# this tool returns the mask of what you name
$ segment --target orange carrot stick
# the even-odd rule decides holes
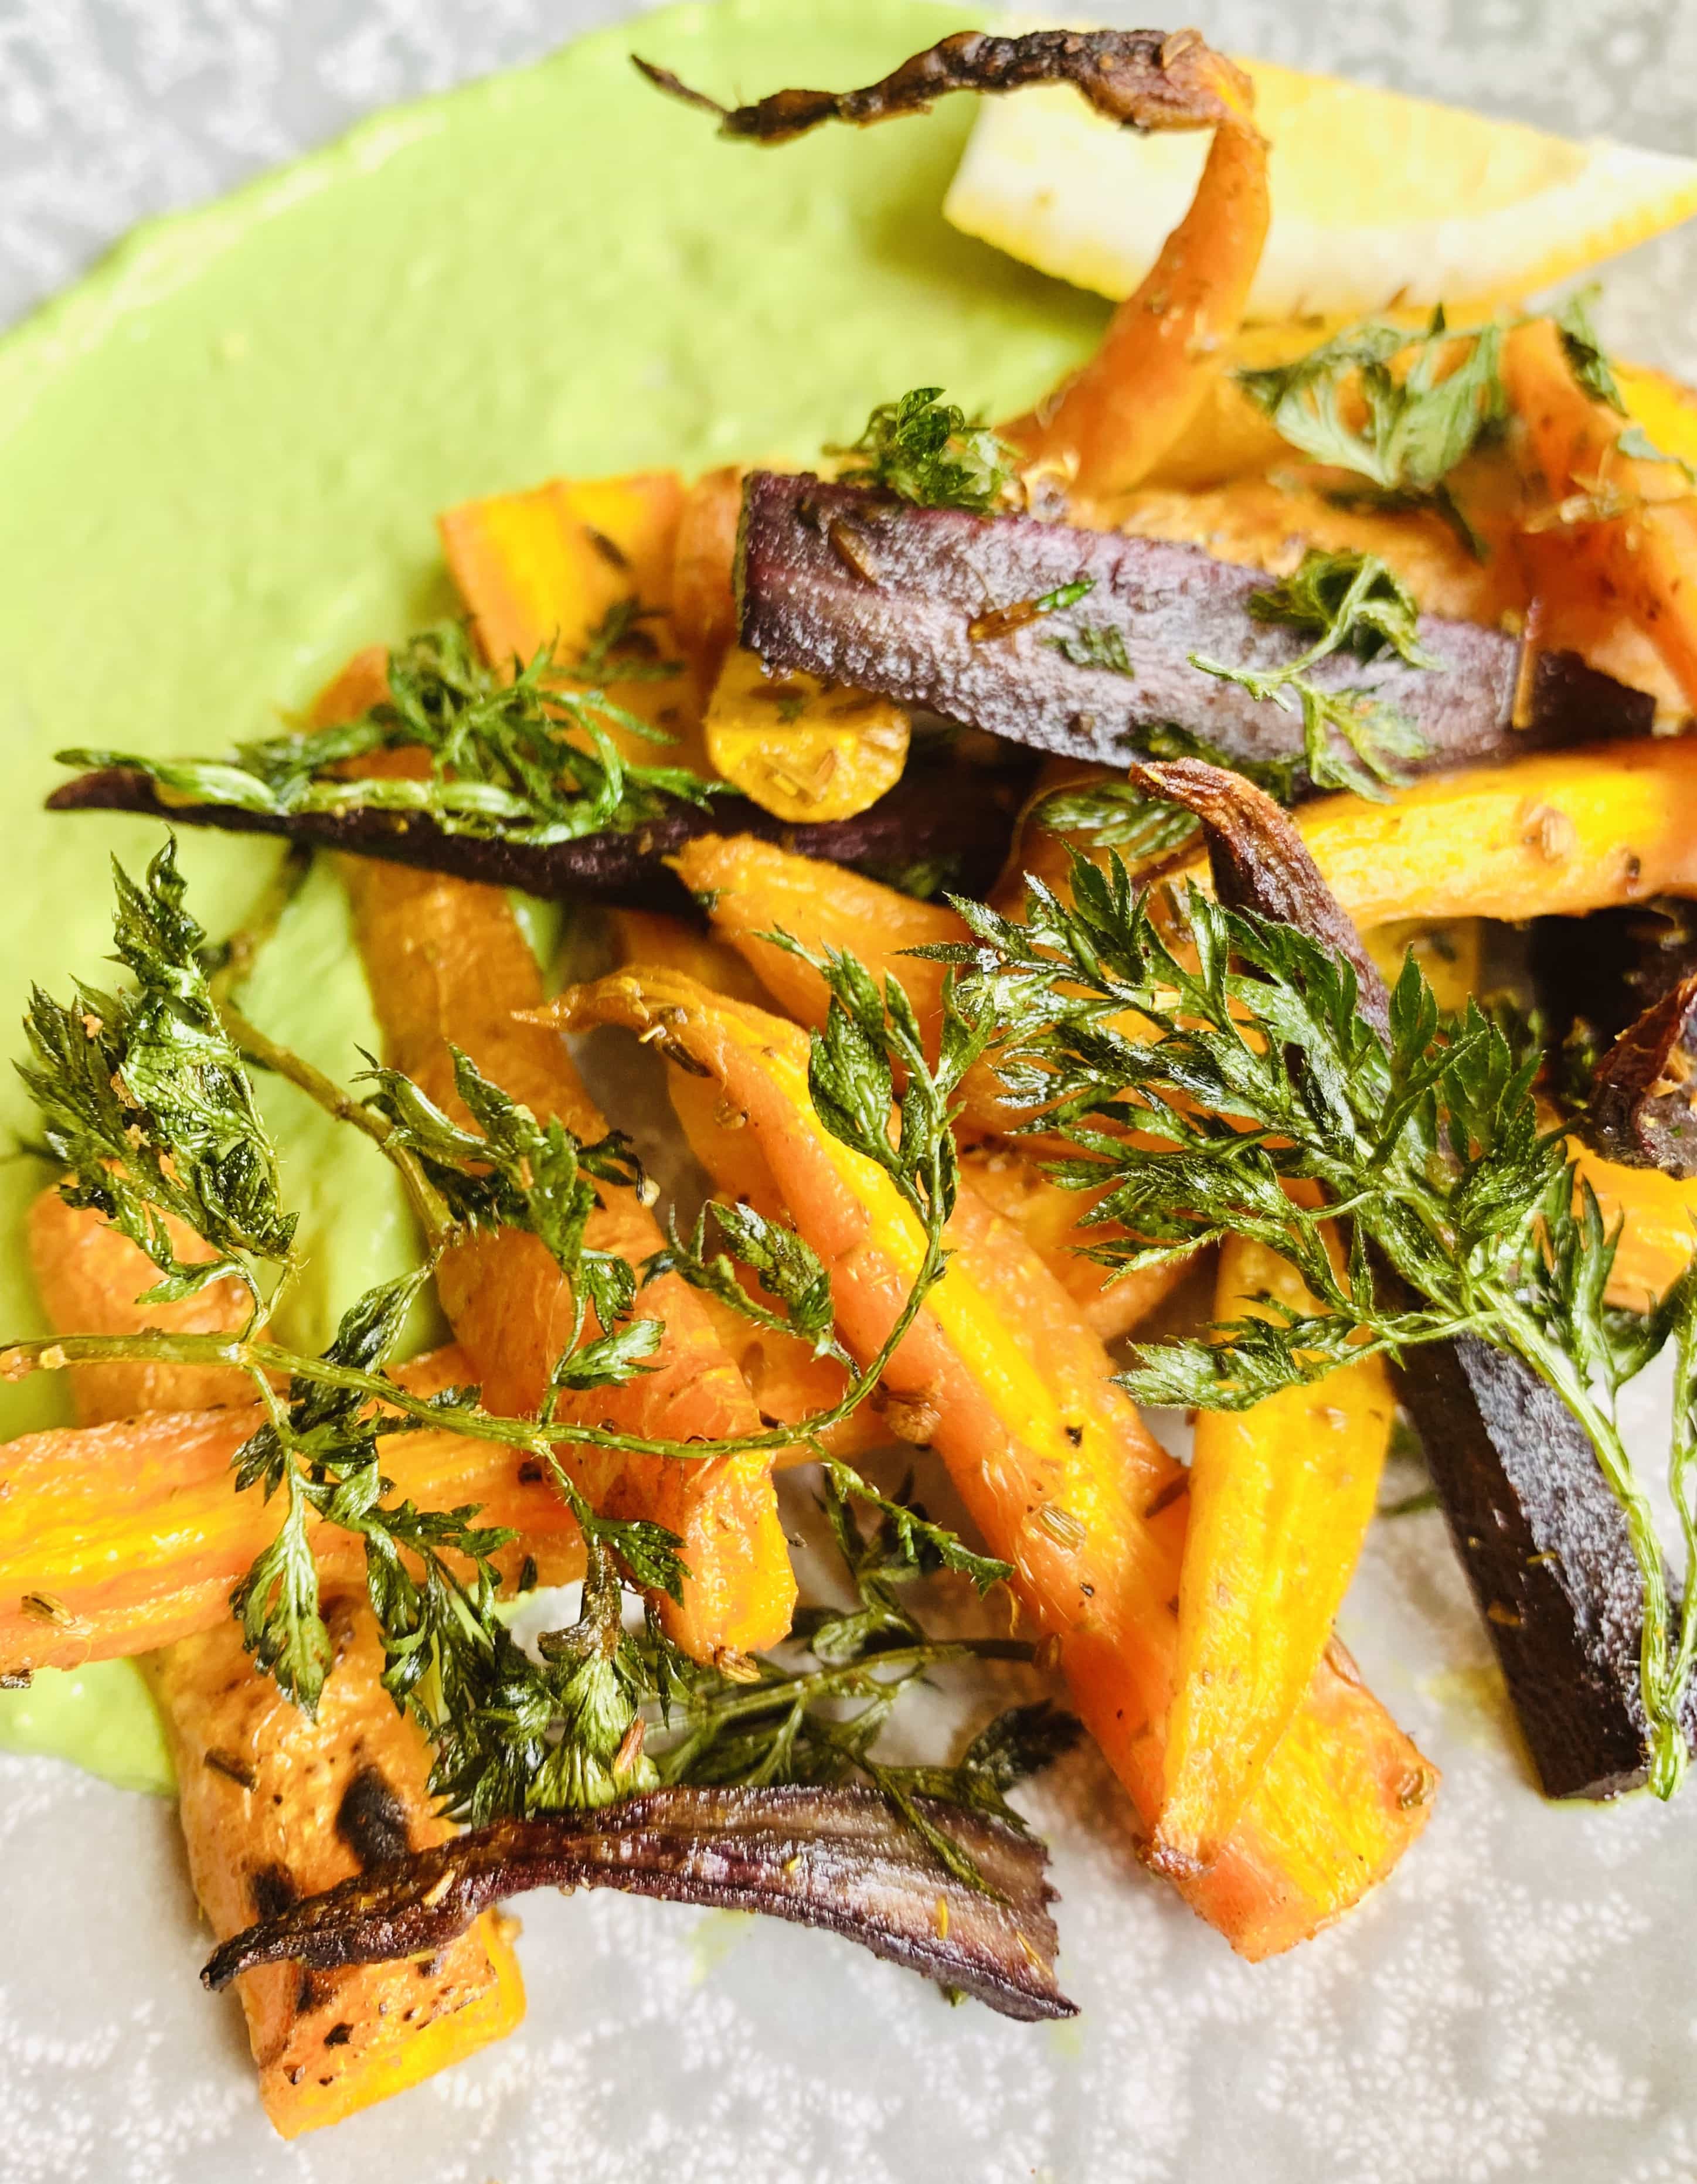
[[[1629,421],[1582,390],[1568,367],[1555,322],[1539,318],[1515,327],[1504,345],[1503,375],[1513,406],[1523,421],[1538,473],[1554,505],[1548,512],[1571,553],[1609,602],[1621,604],[1650,638],[1680,685],[1689,706],[1697,707],[1697,512],[1689,485],[1673,464],[1635,459],[1620,448]]]
[[[1013,1563],[1020,1603],[1056,1643],[1073,1697],[1147,1825],[1158,1810],[1176,1644],[1175,1605],[1185,1526],[1185,1479],[1112,1383],[1108,1356],[1040,1259],[967,1188],[950,1227],[950,1268],[885,1371],[885,1386],[944,1459],[989,1547]],[[1437,1776],[1332,1648],[1214,1866],[1181,1882],[1188,1900],[1245,1955],[1258,1958],[1289,1947],[1346,1909],[1388,1871],[1423,1826]],[[862,1360],[874,1355],[893,1323],[923,1256],[918,1226],[881,1171],[829,1138],[811,1107],[806,1035],[765,1012],[712,995],[685,978],[622,973],[562,996],[548,1014],[560,1024],[620,1023],[649,1035],[716,1080],[744,1113],[783,1203],[832,1274],[841,1337]]]
[[[516,1017],[542,1000],[540,972],[504,892],[450,878],[350,858],[340,861],[388,1059],[449,1111],[463,1114],[454,1088],[450,1042],[541,1119],[555,1117],[582,1140],[599,1139],[607,1130],[559,1038]],[[664,1605],[671,1635],[698,1658],[759,1649],[787,1633],[795,1588],[771,1485],[769,1457],[752,1455],[700,1462],[580,1452],[561,1456],[594,1507],[612,1515],[650,1517],[679,1534],[689,1574],[682,1608]],[[535,1412],[573,1327],[571,1290],[541,1242],[525,1233],[479,1237],[449,1254],[438,1272],[438,1295],[492,1409],[511,1414]],[[671,1275],[645,1289],[639,1312],[664,1322],[667,1334],[646,1371],[628,1385],[566,1400],[558,1415],[650,1438],[709,1440],[762,1431],[762,1418],[698,1296]],[[661,1246],[659,1226],[631,1192],[608,1190],[589,1223],[589,1245],[641,1263]],[[325,725],[361,708],[377,666],[371,654],[359,655],[318,699],[314,719]]]
[[[1027,459],[1075,482],[1080,499],[1108,504],[1139,484],[1186,429],[1207,400],[1222,367],[1224,347],[1237,334],[1270,222],[1266,143],[1253,125],[1253,86],[1233,64],[1204,48],[1192,58],[1199,87],[1216,101],[1220,115],[1192,203],[1138,288],[1118,307],[1095,356],[1033,413],[1002,428]],[[1181,31],[1169,45],[1197,34]]]
[[[643,912],[617,912],[615,923],[622,962],[678,971],[732,1000],[762,1001],[762,981],[806,1022],[823,1021],[825,987],[812,967],[761,937],[776,926],[823,928],[829,945],[868,956],[857,940],[874,943],[879,971],[930,978],[935,967],[888,954],[892,944],[922,944],[918,936],[959,938],[963,931],[952,911],[916,902],[837,866],[801,859],[745,837],[712,841],[704,857],[679,861],[713,896],[714,933],[704,937],[677,920]],[[1192,1261],[1181,1258],[1105,1286],[1102,1271],[1081,1250],[1122,1232],[1084,1225],[1095,1198],[1048,1183],[1034,1162],[1005,1146],[969,1150],[964,1162],[976,1190],[1034,1244],[1103,1340],[1118,1340],[1153,1312],[1185,1277]],[[673,1102],[692,1149],[722,1195],[737,1197],[750,1188],[738,1158],[737,1117],[713,1089],[672,1072]],[[816,1360],[812,1370],[794,1382],[795,1395],[827,1384]],[[865,1438],[858,1412],[832,1434]],[[790,1423],[807,1414],[785,1396],[776,1414]]]
[[[542,1004],[540,972],[503,893],[494,889],[349,859],[345,872],[388,1058],[444,1106],[458,1112],[449,1041],[467,1052],[483,1072],[541,1117],[556,1117],[582,1139],[596,1140],[606,1131],[557,1034],[516,1017]],[[768,1646],[788,1631],[795,1589],[770,1480],[770,1456],[756,1454],[696,1462],[566,1450],[561,1457],[595,1507],[613,1515],[649,1517],[680,1534],[689,1574],[683,1609],[673,1611],[673,1634],[699,1658]],[[572,1290],[539,1239],[511,1231],[476,1239],[447,1255],[438,1274],[440,1300],[494,1410],[533,1413],[572,1329]],[[696,1295],[676,1276],[665,1276],[642,1290],[638,1313],[662,1321],[666,1335],[645,1371],[627,1384],[567,1399],[560,1416],[653,1439],[710,1440],[760,1432],[761,1417]],[[606,1189],[588,1228],[589,1245],[641,1263],[661,1247],[660,1227],[632,1191]]]
[[[252,1302],[242,1284],[228,1277],[180,1301],[142,1306],[138,1298],[160,1279],[158,1271],[138,1248],[92,1211],[70,1207],[55,1187],[41,1191],[31,1207],[26,1235],[32,1271],[48,1322],[57,1332],[120,1335],[152,1329],[186,1334],[237,1332],[247,1325]],[[238,1368],[142,1362],[79,1364],[70,1371],[76,1416],[86,1424],[155,1411],[189,1411],[221,1405],[251,1406],[255,1396],[252,1379]],[[167,1217],[172,1248],[181,1262],[194,1264],[212,1254],[184,1223]]]

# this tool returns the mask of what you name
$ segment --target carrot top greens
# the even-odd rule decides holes
[[[1062,1182],[1100,1194],[1087,1219],[1127,1231],[1091,1254],[1114,1273],[1130,1273],[1230,1233],[1255,1238],[1293,1263],[1321,1308],[1301,1314],[1279,1303],[1192,1338],[1145,1345],[1121,1383],[1142,1402],[1236,1411],[1361,1358],[1471,1334],[1521,1358],[1580,1422],[1623,1512],[1644,1592],[1641,1681],[1657,1794],[1672,1795],[1689,1758],[1679,1710],[1697,1649],[1697,1273],[1689,1268],[1649,1316],[1613,1309],[1604,1301],[1618,1234],[1607,1234],[1595,1195],[1539,1112],[1532,1088],[1542,1061],[1524,1026],[1480,1010],[1443,1013],[1410,952],[1382,1022],[1365,1001],[1350,962],[1290,925],[1223,906],[1192,885],[1181,905],[1183,942],[1169,935],[1115,852],[1106,872],[1075,855],[1070,905],[1039,883],[1030,887],[1023,922],[959,901],[975,943],[929,951],[968,973],[968,1005],[991,1008],[1004,1038],[1000,1068],[1012,1100],[1038,1112],[1029,1131],[1064,1131],[1073,1151],[1050,1171]],[[1618,1390],[1670,1341],[1677,1353],[1669,1479],[1688,1559],[1683,1607],[1675,1620],[1653,1512],[1626,1449],[1614,1407]],[[1340,1273],[1325,1246],[1326,1223],[1347,1222],[1351,1251]],[[1321,1186],[1317,1206],[1286,1190],[1295,1181]]]
[[[650,1190],[628,1142],[615,1133],[591,1144],[538,1118],[456,1055],[455,1081],[474,1127],[459,1125],[401,1072],[374,1065],[346,1090],[248,1024],[224,992],[256,950],[243,936],[217,956],[187,908],[173,842],[166,842],[140,887],[118,871],[118,949],[136,983],[120,997],[80,986],[68,1005],[36,993],[29,1021],[33,1060],[24,1073],[70,1203],[98,1207],[149,1254],[171,1296],[233,1273],[254,1298],[254,1318],[243,1335],[65,1336],[7,1351],[10,1370],[122,1357],[232,1364],[249,1373],[265,1420],[234,1457],[236,1480],[281,1502],[279,1524],[234,1598],[249,1651],[299,1705],[315,1710],[332,1659],[308,1527],[326,1521],[358,1536],[388,1663],[384,1683],[436,1741],[435,1785],[455,1814],[472,1820],[606,1802],[657,1781],[874,1780],[933,1839],[914,1796],[944,1797],[1000,1811],[1000,1789],[1069,1734],[1049,1712],[1015,1711],[955,1768],[890,1769],[872,1748],[898,1696],[930,1670],[975,1656],[1029,1661],[1027,1643],[930,1638],[899,1594],[912,1578],[946,1567],[985,1591],[1010,1574],[902,1496],[887,1498],[815,1439],[868,1397],[946,1262],[941,1239],[958,1184],[951,1105],[962,1075],[987,1050],[991,1017],[951,1007],[940,1061],[929,1062],[907,997],[844,956],[822,965],[834,998],[810,1062],[812,1099],[827,1128],[887,1173],[924,1230],[924,1264],[888,1342],[832,1407],[798,1424],[730,1440],[671,1444],[578,1424],[557,1415],[565,1396],[628,1382],[656,1350],[661,1326],[637,1311],[646,1283],[674,1269],[760,1323],[837,1354],[826,1271],[801,1238],[738,1206],[713,1208],[715,1251],[705,1224],[642,1266],[585,1245],[585,1223],[600,1188]],[[827,1512],[857,1605],[813,1617],[803,1661],[695,1664],[667,1640],[650,1607],[655,1596],[680,1596],[685,1574],[677,1536],[656,1523],[598,1514],[558,1462],[562,1446],[633,1451],[692,1462],[812,1441],[823,1463]],[[293,1268],[293,1224],[248,1075],[251,1065],[279,1071],[374,1142],[403,1176],[425,1238],[420,1265],[354,1301],[321,1356],[293,1353],[254,1332]],[[492,1414],[471,1387],[417,1398],[388,1376],[408,1312],[447,1249],[470,1234],[503,1228],[536,1235],[570,1286],[575,1318],[537,1418]],[[475,1507],[431,1512],[396,1499],[381,1469],[380,1435],[428,1427],[494,1440],[544,1465],[582,1527],[588,1564],[579,1618],[527,1654],[497,1614],[494,1557],[515,1535],[477,1523]],[[212,1247],[205,1262],[181,1262],[164,1221],[170,1215]],[[650,1596],[644,1628],[625,1627],[627,1586]],[[959,1871],[961,1852],[941,1836],[933,1847]],[[906,1078],[894,1129],[890,1118],[896,1072]],[[739,1263],[757,1277],[760,1301],[737,1279]],[[870,1511],[874,1529],[862,1534],[850,1503]]]
[[[678,674],[681,663],[657,658],[641,627],[647,611],[628,599],[614,604],[578,660],[560,662],[547,646],[509,678],[480,661],[464,625],[448,621],[416,635],[389,656],[388,697],[355,721],[241,745],[225,760],[165,760],[109,749],[75,749],[56,754],[61,764],[136,772],[179,798],[271,815],[373,811],[427,816],[446,833],[494,835],[540,847],[613,829],[628,831],[665,812],[671,799],[703,805],[724,788],[683,766],[631,764],[608,733],[612,727],[661,746],[672,738],[609,696],[606,685]],[[425,777],[347,775],[346,763],[399,749],[428,753],[431,770]]]

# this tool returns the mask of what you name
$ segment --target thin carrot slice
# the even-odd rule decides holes
[[[607,1130],[556,1034],[517,1017],[542,1005],[541,974],[502,891],[384,865],[347,860],[344,871],[388,1059],[456,1113],[449,1041],[468,1054],[483,1072],[541,1117],[555,1117],[583,1140],[598,1139]],[[773,1645],[788,1631],[795,1591],[765,1453],[695,1462],[582,1451],[561,1456],[594,1506],[615,1516],[651,1518],[680,1534],[689,1574],[683,1608],[668,1611],[674,1636],[699,1658]],[[572,1291],[539,1239],[510,1232],[477,1239],[449,1253],[438,1273],[440,1301],[494,1410],[533,1414],[572,1329]],[[676,1276],[664,1276],[642,1290],[638,1313],[662,1322],[665,1338],[645,1370],[628,1384],[569,1399],[560,1416],[645,1437],[701,1441],[762,1431],[760,1413],[696,1295]],[[660,1227],[632,1191],[606,1189],[589,1224],[589,1245],[642,1263],[661,1248]]]
[[[886,1371],[885,1385],[942,1456],[987,1545],[1013,1564],[1015,1593],[1041,1630],[1055,1639],[1073,1698],[1147,1825],[1158,1811],[1177,1641],[1175,1606],[1186,1521],[1184,1479],[1111,1381],[1111,1362],[1054,1279],[1019,1235],[965,1189],[951,1225],[951,1268]],[[1332,1648],[1214,1866],[1181,1882],[1194,1908],[1252,1959],[1288,1947],[1348,1908],[1391,1869],[1424,1825],[1437,1775]],[[619,973],[560,998],[549,1014],[562,1026],[615,1022],[650,1035],[713,1077],[745,1113],[783,1203],[832,1273],[842,1339],[862,1359],[874,1354],[893,1322],[922,1256],[918,1227],[881,1171],[827,1136],[807,1096],[806,1035],[765,1012],[712,995],[685,978]]]
[[[1234,1830],[1269,1758],[1310,1689],[1373,1513],[1396,1404],[1382,1362],[1370,1358],[1307,1387],[1286,1390],[1242,1413],[1199,1413],[1189,1475],[1191,1513],[1181,1579],[1176,1681],[1165,1754],[1165,1795],[1153,1838],[1153,1862],[1183,1873],[1210,1865]],[[1229,1237],[1221,1246],[1214,1316],[1220,1322],[1267,1312],[1268,1300],[1304,1312],[1318,1306],[1289,1262],[1250,1239]]]
[[[770,675],[757,655],[737,646],[725,654],[706,710],[704,729],[707,756],[717,772],[763,809],[791,822],[829,822],[852,817],[865,811],[899,782],[907,760],[910,726],[907,710],[885,698],[829,683],[803,671]]]
[[[1220,374],[1223,347],[1237,334],[1271,216],[1265,142],[1253,125],[1253,87],[1229,61],[1205,51],[1200,58],[1199,86],[1218,100],[1220,114],[1193,201],[1139,287],[1118,307],[1095,356],[1034,412],[1002,428],[1030,462],[1053,470],[1075,485],[1078,499],[1108,504],[1137,485],[1188,430]],[[1150,126],[1172,125],[1169,119],[1154,114]],[[1169,44],[1197,34],[1180,31]]]
[[[169,1726],[192,1878],[202,1907],[220,1940],[380,1860],[444,1841],[454,1830],[434,1814],[427,1750],[413,1722],[399,1713],[382,1685],[383,1652],[369,1607],[344,1597],[326,1610],[337,1657],[315,1721],[251,1668],[232,1618],[150,1658],[147,1674]],[[525,2012],[523,1982],[511,1945],[511,1921],[489,1913],[425,1964],[402,1962],[304,1975],[292,1964],[245,1974],[240,1988],[265,2113],[287,2138],[325,2126],[409,2087],[514,2030]]]

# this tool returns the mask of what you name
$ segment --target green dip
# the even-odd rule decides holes
[[[924,382],[992,417],[1021,407],[1094,344],[1106,309],[949,229],[940,205],[973,115],[968,100],[869,132],[835,129],[780,151],[721,142],[705,117],[662,100],[629,67],[632,47],[717,94],[864,82],[973,16],[914,0],[726,0],[674,8],[579,42],[545,64],[373,120],[341,142],[203,211],[142,228],[86,281],[0,344],[0,731],[7,755],[11,933],[0,978],[0,1022],[17,1023],[32,978],[62,993],[76,973],[98,980],[109,946],[109,853],[139,869],[161,838],[153,822],[43,814],[57,749],[75,744],[213,754],[304,705],[352,649],[454,610],[431,526],[438,509],[551,476],[810,454],[858,431],[871,404]],[[310,1262],[281,1332],[316,1346],[356,1291],[406,1261],[407,1217],[373,1150],[275,1086],[266,1092]],[[375,1033],[338,888],[316,873],[246,997],[258,1021],[342,1077]],[[62,1754],[121,1780],[165,1788],[169,1774],[138,1678],[117,1664],[0,1697],[0,1746]],[[216,933],[238,922],[270,869],[270,847],[188,831],[181,844],[196,913]],[[0,1164],[0,1340],[43,1331],[20,1239],[23,1212],[48,1173],[28,1158]],[[8,1436],[68,1418],[63,1388],[42,1374],[0,1393],[0,1432]],[[31,1111],[7,1072],[0,1112],[8,1138],[27,1135]]]

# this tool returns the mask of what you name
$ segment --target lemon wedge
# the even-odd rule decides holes
[[[1580,143],[1465,110],[1264,63],[1242,61],[1257,87],[1256,120],[1271,145],[1272,231],[1248,304],[1252,320],[1358,316],[1401,304],[1465,307],[1523,297],[1659,233],[1697,212],[1697,161],[1601,140]],[[1136,287],[1190,201],[1207,151],[1206,136],[1170,134],[1139,137],[1092,114],[1067,86],[1047,86],[985,104],[945,203],[952,224],[1051,274],[1118,299]]]

